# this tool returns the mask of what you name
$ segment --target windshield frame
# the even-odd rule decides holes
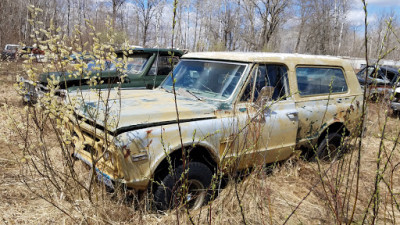
[[[172,91],[172,85],[167,87],[171,87],[171,89],[168,89],[164,86],[170,77],[172,72],[175,72],[177,66],[181,63],[187,62],[188,61],[192,62],[213,63],[230,64],[244,66],[244,68],[242,74],[237,82],[237,83],[235,87],[232,91],[229,97],[223,99],[219,98],[214,98],[201,95],[197,96],[203,100],[208,100],[220,102],[232,102],[239,92],[243,82],[247,79],[252,63],[250,62],[235,61],[223,60],[209,59],[187,58],[181,58],[179,62],[174,67],[173,71],[168,74],[168,75],[160,85],[157,89],[162,89],[168,91],[168,92]],[[190,89],[182,88],[186,90],[193,91]],[[181,88],[177,88],[176,90],[180,89]],[[195,94],[198,92],[194,92]]]

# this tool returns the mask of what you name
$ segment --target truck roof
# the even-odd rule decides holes
[[[276,53],[256,52],[195,52],[186,54],[181,58],[185,59],[189,58],[194,59],[202,59],[221,60],[243,62],[259,62],[257,63],[272,61],[270,62],[288,64],[291,62],[298,64],[326,65],[342,65],[346,62],[344,60],[337,57],[329,56],[312,55],[300,54]]]
[[[169,55],[171,51],[172,52],[173,52],[175,56],[181,56],[185,53],[182,51],[177,49],[165,48],[148,48],[137,47],[133,48],[130,48],[116,51],[117,54],[120,54],[124,52],[132,52],[132,54],[139,53],[159,53],[162,55]]]

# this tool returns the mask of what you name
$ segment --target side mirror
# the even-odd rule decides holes
[[[272,100],[273,95],[275,90],[275,87],[269,86],[265,86],[261,89],[256,101],[256,105],[261,106],[265,105],[268,101]]]

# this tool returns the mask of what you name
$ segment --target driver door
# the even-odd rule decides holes
[[[230,138],[233,143],[230,152],[230,158],[234,157],[239,170],[253,166],[280,161],[289,157],[293,152],[295,146],[298,126],[298,114],[293,99],[290,97],[286,66],[278,65],[265,64],[263,65],[257,65],[253,70],[250,78],[242,91],[240,100],[235,107],[236,126],[237,138]]]

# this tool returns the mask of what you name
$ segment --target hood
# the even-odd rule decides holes
[[[109,99],[108,102],[103,101],[99,101],[99,92],[95,93],[89,91],[84,93],[81,99],[83,103],[77,109],[76,113],[90,120],[95,120],[96,124],[104,128],[105,120],[107,120],[107,129],[111,132],[122,133],[126,131],[148,127],[170,124],[176,123],[176,114],[174,98],[173,94],[160,89],[154,90],[120,90],[121,97],[118,96],[118,92],[114,90],[110,91],[102,91],[100,95],[102,99]],[[183,122],[211,118],[215,118],[215,113],[217,106],[205,102],[180,95],[177,95],[177,100],[180,119]]]
[[[44,73],[40,74],[39,78],[39,82],[43,84],[47,84],[48,83],[48,79],[52,79],[53,76],[56,80],[63,81],[65,77],[68,77],[68,73],[58,72],[47,72],[49,73]]]
[[[40,74],[39,78],[39,82],[43,84],[47,84],[48,83],[48,79],[53,79],[53,77],[60,82],[60,86],[64,81],[70,82],[82,80],[88,80],[88,76],[84,74],[76,76],[75,73],[78,73],[78,71],[75,71],[71,73],[65,72],[52,72],[44,73]],[[117,72],[115,70],[112,70],[108,71],[91,71],[91,75],[89,76],[93,76],[99,72],[99,76],[105,78],[118,76]],[[82,84],[83,85],[87,83]]]

